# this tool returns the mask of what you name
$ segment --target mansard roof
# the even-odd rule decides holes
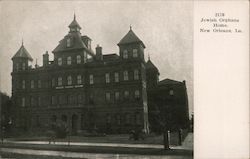
[[[22,43],[22,46],[20,48],[12,58],[12,60],[15,58],[26,58],[31,61],[33,61],[33,59],[26,49]]]
[[[84,49],[88,50],[86,45],[85,45],[83,41],[80,33],[78,32],[73,32],[75,33],[70,33],[64,37],[60,42],[59,40],[59,43],[56,48],[52,51],[53,53],[65,51],[76,49]],[[70,38],[72,42],[70,43],[73,44],[69,47],[67,47],[67,39]]]
[[[131,27],[129,31],[123,38],[122,38],[118,44],[119,45],[127,44],[134,43],[141,43],[145,49],[145,45],[144,44],[139,38],[132,30]]]

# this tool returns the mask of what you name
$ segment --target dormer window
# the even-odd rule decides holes
[[[71,39],[69,38],[67,38],[66,42],[66,46],[69,47],[71,47]]]
[[[174,95],[174,92],[172,88],[169,92],[169,95],[172,96]]]
[[[22,70],[25,70],[26,64],[24,63],[22,63]]]
[[[137,49],[133,49],[133,58],[137,58],[138,56],[138,54]]]
[[[129,51],[125,50],[123,52],[123,58],[126,59],[128,58],[128,52]]]

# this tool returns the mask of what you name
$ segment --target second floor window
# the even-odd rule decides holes
[[[34,80],[31,80],[31,89],[35,88],[34,87]]]
[[[69,76],[67,78],[67,83],[68,85],[72,85],[72,78],[73,77]]]
[[[120,98],[120,93],[119,92],[115,92],[115,99],[117,102]]]
[[[22,89],[25,89],[25,80],[22,80]]]
[[[125,91],[124,94],[124,98],[127,99],[129,98],[129,91]]]
[[[81,75],[77,75],[77,84],[82,84],[82,76]]]
[[[105,79],[106,83],[110,83],[110,74],[108,73],[105,74]]]
[[[81,56],[79,55],[78,54],[76,58],[77,60],[77,64],[80,64],[81,62]]]
[[[22,97],[21,106],[24,107],[25,107],[25,103],[26,105],[25,101],[25,97]]]
[[[55,81],[54,77],[51,81],[51,87],[54,87],[55,85]]]
[[[114,75],[115,77],[115,82],[119,82],[119,73],[116,72]]]
[[[38,88],[41,88],[41,80],[38,80]]]
[[[136,70],[134,70],[134,80],[138,80],[139,78],[139,72],[136,68]]]
[[[105,94],[106,98],[106,101],[109,102],[111,98],[110,92],[106,92],[106,96]]]
[[[58,65],[61,66],[62,64],[62,58],[60,58],[62,57],[58,58]]]
[[[68,57],[67,58],[67,65],[71,65],[71,56],[70,56]]]
[[[58,77],[58,86],[62,86],[62,77]]]
[[[128,76],[128,71],[124,71],[123,74],[124,81],[127,81],[129,79]]]
[[[139,90],[136,90],[134,96],[135,94],[135,99],[139,99],[140,98],[140,94]]]
[[[89,78],[89,82],[90,84],[94,84],[94,79],[93,75],[90,75]]]

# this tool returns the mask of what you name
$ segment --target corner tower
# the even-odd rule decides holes
[[[130,29],[128,33],[122,38],[118,44],[119,48],[119,54],[122,59],[125,59],[136,58],[140,59],[144,61],[144,52],[145,46],[144,44],[133,31],[131,26],[130,25]]]

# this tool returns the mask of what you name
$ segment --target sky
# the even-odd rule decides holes
[[[67,34],[69,30],[68,26],[73,19],[74,12],[76,15],[76,19],[82,28],[81,33],[89,36],[92,40],[92,49],[99,43],[103,48],[103,54],[118,53],[118,48],[117,44],[129,30],[130,25],[137,36],[146,44],[145,55],[146,61],[149,54],[151,61],[158,67],[160,74],[160,80],[167,78],[180,81],[186,80],[188,93],[190,112],[193,112],[193,5],[192,1],[124,1],[110,1],[31,1],[0,1],[0,20],[1,18],[0,30],[0,91],[11,95],[11,79],[12,63],[11,59],[20,47],[23,39],[24,45],[33,58],[33,66],[37,58],[38,65],[42,66],[42,54],[48,51],[50,56],[50,60],[54,60],[51,52],[57,45],[60,40]]]

